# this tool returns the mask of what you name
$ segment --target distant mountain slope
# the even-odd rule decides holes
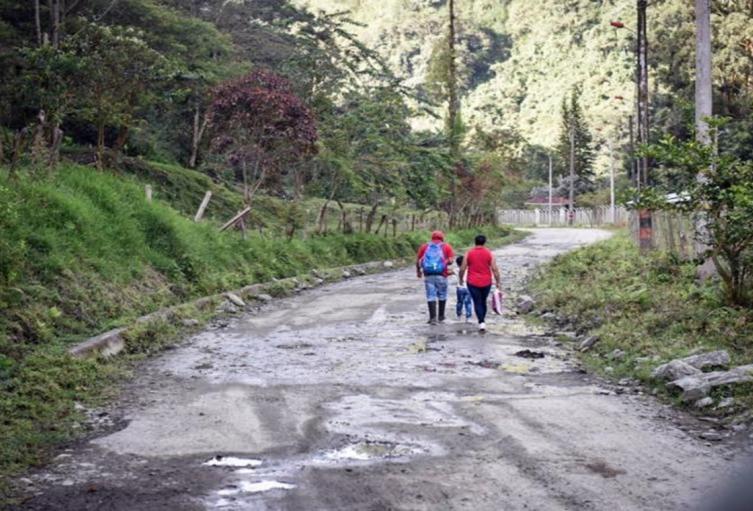
[[[516,127],[531,143],[552,146],[559,131],[561,98],[576,84],[582,84],[584,106],[592,126],[604,135],[617,129],[630,110],[634,91],[632,37],[630,31],[611,28],[608,21],[624,17],[627,24],[634,18],[634,2],[627,0],[455,0],[459,11],[462,67],[465,89],[463,101],[466,122],[489,126]],[[446,0],[298,0],[310,9],[331,12],[350,10],[353,18],[364,25],[355,29],[363,42],[381,52],[398,74],[419,91],[424,91],[428,77],[433,49],[445,36],[447,5]],[[438,122],[426,118],[419,125]],[[624,101],[614,100],[615,96],[625,97]]]

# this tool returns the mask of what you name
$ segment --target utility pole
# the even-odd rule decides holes
[[[552,158],[551,154],[548,154],[549,169],[548,176],[549,180],[548,209],[548,223],[550,227],[552,225],[553,193],[553,167]]]
[[[614,225],[616,222],[615,199],[615,174],[614,163],[613,146],[613,142],[610,138],[609,142],[610,172],[610,222]]]
[[[459,147],[460,141],[458,135],[459,101],[458,97],[457,76],[457,59],[455,42],[456,36],[455,0],[449,0],[448,8],[449,12],[448,54],[448,109],[448,135],[450,143],[450,150],[451,154],[454,159],[459,156]]]
[[[638,124],[637,129],[639,146],[647,144],[649,140],[648,84],[648,63],[647,56],[648,52],[647,31],[647,0],[637,0],[637,35],[638,39],[637,50],[638,114]],[[639,222],[639,246],[641,251],[645,252],[651,249],[653,235],[651,210],[641,208],[638,212]],[[644,155],[638,158],[639,181],[643,188],[649,185],[649,159]]]
[[[695,0],[696,48],[695,117],[696,131],[696,139],[699,143],[708,146],[712,143],[707,119],[713,115],[712,60],[710,5],[710,0]],[[696,216],[695,227],[695,250],[696,256],[703,257],[708,249],[707,241],[708,233],[707,217],[702,213]],[[705,273],[709,274],[713,272],[713,262],[707,259],[701,268],[706,267]],[[696,177],[697,181],[703,183],[706,179],[705,173],[701,172]]]
[[[698,142],[707,145],[711,143],[707,119],[713,114],[712,107],[712,59],[710,13],[710,0],[695,0],[696,46],[696,72],[695,95],[695,110],[696,138]]]
[[[447,77],[448,107],[447,124],[446,128],[449,145],[449,150],[453,168],[453,173],[450,186],[452,198],[450,202],[450,211],[448,223],[450,228],[454,227],[456,212],[456,196],[456,177],[454,168],[460,157],[460,140],[458,131],[460,106],[458,96],[456,49],[455,43],[456,35],[455,1],[449,0],[448,8],[449,12],[448,48],[448,70]]]
[[[634,118],[632,113],[628,116],[629,132],[629,142],[630,164],[630,176],[634,181],[636,188],[639,188],[640,182],[635,155],[634,125]]]
[[[570,167],[569,200],[568,225],[573,225],[575,213],[575,206],[574,199],[575,195],[574,191],[575,179],[575,128],[571,117],[570,136]]]

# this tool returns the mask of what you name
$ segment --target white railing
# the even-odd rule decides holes
[[[571,225],[568,219],[568,211],[563,208],[553,209],[550,217],[548,208],[543,209],[530,209],[498,210],[498,223],[520,226],[566,226]],[[572,225],[592,227],[606,225],[627,225],[629,221],[629,212],[623,207],[615,207],[613,216],[609,205],[591,208],[575,208]]]

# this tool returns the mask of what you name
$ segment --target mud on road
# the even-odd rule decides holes
[[[668,408],[645,395],[617,395],[578,369],[577,362],[552,336],[526,325],[512,313],[490,318],[487,335],[454,318],[440,326],[427,326],[422,286],[411,269],[346,281],[266,305],[262,310],[213,327],[140,367],[139,375],[110,412],[117,427],[61,453],[49,467],[29,478],[31,497],[22,509],[128,510],[203,509],[234,510],[429,510],[690,509],[730,466],[723,447],[706,445],[663,418]],[[531,268],[556,254],[609,236],[596,230],[542,229],[523,241],[496,251],[508,297],[515,295]]]

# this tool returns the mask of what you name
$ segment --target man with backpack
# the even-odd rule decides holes
[[[444,242],[444,235],[442,231],[433,231],[430,242],[422,245],[419,249],[417,255],[416,268],[418,278],[424,278],[425,287],[429,313],[429,324],[433,325],[444,321],[448,291],[448,283],[447,278],[450,273],[450,267],[454,258],[454,253],[450,244]]]

